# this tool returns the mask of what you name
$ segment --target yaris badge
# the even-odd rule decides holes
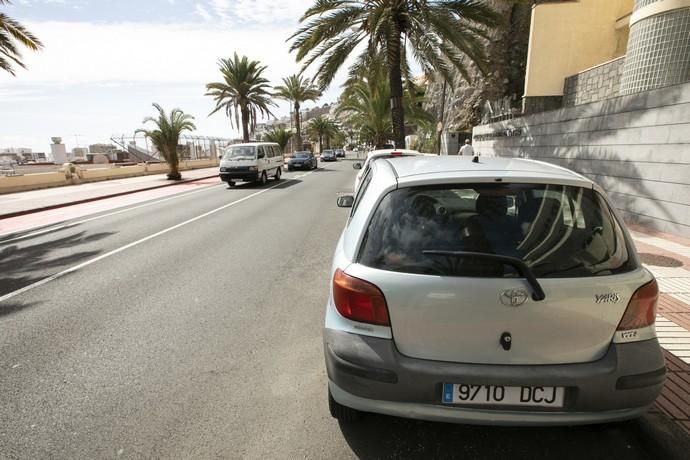
[[[512,306],[514,307],[519,306],[526,302],[528,298],[528,294],[525,290],[521,289],[509,289],[503,291],[500,296],[501,303],[507,306]]]

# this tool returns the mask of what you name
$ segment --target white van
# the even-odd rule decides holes
[[[262,184],[266,183],[269,177],[273,177],[276,181],[280,180],[284,161],[282,150],[277,143],[261,142],[248,143],[231,145],[225,149],[221,159],[219,175],[222,181],[226,182],[232,187],[238,181],[252,182],[258,181]]]

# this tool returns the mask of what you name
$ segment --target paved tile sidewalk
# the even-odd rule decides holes
[[[97,199],[103,197],[172,185],[180,182],[168,181],[165,173],[159,174],[110,180],[29,191],[6,194],[0,194],[0,218],[19,213],[46,208],[63,206],[77,201]],[[218,167],[182,171],[183,181],[195,180],[217,176]]]
[[[656,403],[656,409],[664,413],[690,434],[690,240],[671,235],[650,231],[642,227],[631,226],[630,230],[639,252],[669,257],[679,262],[676,267],[662,267],[648,264],[644,264],[657,278],[661,294],[659,302],[656,328],[660,343],[664,350],[668,372],[665,387]]]

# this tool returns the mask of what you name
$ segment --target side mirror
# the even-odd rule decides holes
[[[265,158],[265,153],[260,153],[257,155],[257,159],[261,159]]]
[[[354,200],[354,196],[352,195],[342,195],[337,197],[337,206],[343,208],[350,208],[353,206]]]
[[[360,169],[362,168],[362,164],[358,162],[355,162],[353,165],[353,169]]]

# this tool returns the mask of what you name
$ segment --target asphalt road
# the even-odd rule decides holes
[[[26,232],[0,239],[0,458],[240,458],[333,459],[337,458],[586,459],[663,459],[688,446],[676,443],[677,433],[659,413],[639,421],[598,426],[537,429],[479,427],[422,422],[371,415],[358,424],[340,425],[328,415],[321,335],[332,253],[348,212],[335,206],[336,193],[352,188],[354,173],[348,161],[339,161],[311,173],[293,172],[263,187],[242,185],[232,190],[220,183],[145,207],[134,206],[131,210],[43,233]]]

